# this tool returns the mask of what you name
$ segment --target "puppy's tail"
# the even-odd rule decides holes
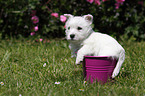
[[[112,75],[112,79],[113,78],[118,75],[122,65],[125,59],[125,50],[122,50],[120,53],[118,60],[118,61]]]

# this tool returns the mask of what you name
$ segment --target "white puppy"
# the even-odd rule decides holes
[[[92,56],[109,56],[115,58],[119,59],[118,60],[117,64],[113,72],[112,77],[113,78],[118,75],[119,72],[123,62],[124,62],[125,58],[125,51],[121,45],[113,38],[110,36],[109,35],[96,32],[93,31],[91,25],[93,20],[93,16],[89,14],[88,15],[80,16],[73,16],[70,14],[64,14],[64,16],[68,17],[68,19],[66,23],[66,38],[69,42],[70,43],[69,47],[72,51],[72,56],[73,58],[76,54],[77,51],[76,64],[80,64],[81,60],[82,62],[85,55]]]

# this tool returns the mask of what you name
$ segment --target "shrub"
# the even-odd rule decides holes
[[[30,31],[30,27],[29,27],[31,24],[30,15],[31,9],[36,7],[36,6],[41,3],[37,1],[39,0],[19,0],[21,1],[17,0],[1,0],[0,3],[0,11],[1,9],[0,16],[0,27],[3,39],[4,38],[7,36],[10,37],[10,36],[17,37],[18,35],[27,36],[28,36],[28,35]]]
[[[117,37],[118,39],[120,35],[126,35],[128,39],[132,36],[133,36],[138,40],[144,40],[145,38],[145,33],[144,31],[145,29],[143,25],[145,25],[145,16],[144,18],[145,12],[145,3],[142,2],[144,1],[138,0],[131,1],[125,0],[101,0],[103,1],[97,0],[69,0],[71,1],[65,0],[23,0],[19,1],[15,0],[11,1],[0,1],[0,25],[2,36],[3,38],[7,36],[10,36],[17,37],[20,35],[27,37],[31,35],[36,35],[50,37],[64,37],[65,33],[64,32],[64,22],[60,21],[60,16],[61,16],[66,13],[75,15],[79,15],[92,14],[94,17],[94,30],[97,30],[103,33],[106,33]],[[33,16],[37,16],[39,20],[36,24],[32,19]]]

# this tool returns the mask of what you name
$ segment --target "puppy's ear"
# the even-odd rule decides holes
[[[68,20],[69,19],[73,17],[73,15],[69,14],[64,14],[65,18],[66,16]]]
[[[93,16],[89,14],[87,15],[82,16],[84,17],[84,18],[88,23],[92,24],[93,18]]]

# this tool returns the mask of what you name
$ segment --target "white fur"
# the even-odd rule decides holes
[[[70,43],[69,47],[72,51],[72,57],[76,56],[76,53],[77,51],[76,64],[80,64],[81,60],[82,62],[85,55],[98,56],[109,56],[115,58],[119,59],[118,60],[117,64],[113,72],[112,77],[113,78],[118,75],[119,72],[123,62],[124,62],[125,56],[125,51],[121,45],[113,38],[110,36],[106,34],[103,34],[98,32],[94,32],[91,27],[92,22],[93,18],[93,16],[89,14],[81,17],[82,16],[73,16],[69,14],[65,14],[66,17],[70,17],[69,18],[66,23],[66,38],[69,42]]]

